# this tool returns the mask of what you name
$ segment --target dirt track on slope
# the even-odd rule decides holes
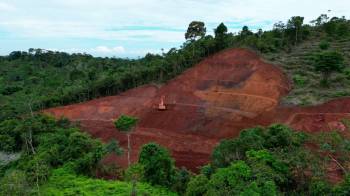
[[[171,152],[176,161],[176,166],[184,166],[194,171],[200,166],[208,163],[212,150],[222,138],[237,137],[242,129],[261,125],[268,125],[272,123],[286,123],[296,129],[311,132],[334,129],[339,125],[341,119],[350,117],[350,98],[337,100],[318,106],[300,108],[279,106],[279,99],[288,93],[291,87],[287,78],[276,66],[266,63],[257,55],[249,50],[241,49],[230,49],[209,57],[161,87],[153,85],[147,85],[136,88],[116,96],[107,97],[73,105],[49,109],[45,111],[57,117],[65,116],[74,121],[79,121],[83,129],[106,142],[114,138],[120,141],[122,146],[126,147],[127,141],[126,135],[120,133],[114,128],[113,120],[122,114],[137,116],[140,120],[138,126],[131,136],[132,152],[131,160],[136,162],[141,145],[151,142],[156,142],[168,148]],[[109,162],[117,162],[122,165],[126,166],[126,156],[120,157],[109,156],[104,161]],[[165,100],[167,107],[167,111],[158,111],[156,108],[161,96],[165,96]]]

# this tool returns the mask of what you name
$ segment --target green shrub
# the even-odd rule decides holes
[[[202,174],[206,176],[207,178],[211,178],[209,177],[214,173],[214,169],[209,163],[208,165],[202,166],[200,172],[200,174]]]
[[[31,191],[31,188],[27,180],[25,173],[19,170],[11,170],[6,173],[4,177],[0,179],[0,195],[5,196],[11,196],[9,195],[18,196],[29,196]]]
[[[346,68],[343,73],[344,73],[347,79],[350,80],[350,68]]]
[[[205,175],[201,174],[196,176],[195,176],[191,178],[190,182],[188,183],[186,193],[185,195],[188,196],[200,196],[205,195],[206,191],[207,192],[209,180],[208,179]]]
[[[311,183],[309,187],[309,195],[314,196],[323,196],[332,195],[332,191],[331,187],[327,182],[319,180],[316,180]]]
[[[170,187],[173,182],[175,174],[175,170],[174,161],[170,156],[168,150],[155,143],[150,143],[143,146],[139,155],[139,162],[144,168],[144,179],[153,185],[159,185],[163,186]]]
[[[125,180],[130,182],[135,180],[136,181],[142,181],[144,177],[144,166],[140,164],[133,164],[129,166],[125,172],[124,177]]]
[[[294,84],[298,87],[305,87],[307,81],[306,77],[305,77],[301,75],[297,74],[293,76],[293,80]]]
[[[348,175],[347,175],[342,183],[338,184],[334,189],[333,191],[334,193],[332,194],[336,195],[345,196],[350,195],[350,176]]]
[[[131,130],[136,124],[138,120],[137,118],[130,116],[125,115],[121,115],[114,123],[116,128],[120,130],[120,131],[127,132]]]
[[[329,49],[330,47],[330,43],[328,41],[322,40],[319,45],[320,49],[325,50]]]
[[[315,71],[320,72],[322,73],[321,85],[324,86],[328,87],[328,81],[331,76],[332,72],[342,72],[345,67],[344,63],[344,59],[343,55],[339,52],[335,51],[324,51],[315,55],[314,64]]]
[[[187,188],[187,184],[189,183],[191,176],[190,172],[185,168],[180,168],[182,169],[176,169],[175,176],[174,174],[174,179],[171,188],[171,190],[178,193],[182,195],[184,194]]]

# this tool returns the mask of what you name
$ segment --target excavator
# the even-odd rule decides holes
[[[165,95],[161,96],[160,102],[158,106],[158,110],[162,111],[166,110],[166,107],[164,103],[165,96],[163,96]]]

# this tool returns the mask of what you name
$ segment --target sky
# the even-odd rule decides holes
[[[190,22],[196,20],[205,22],[208,34],[212,34],[215,27],[223,21],[228,27],[230,32],[237,32],[245,25],[254,30],[261,28],[265,30],[272,29],[274,23],[281,21],[285,22],[292,16],[304,16],[307,23],[323,13],[327,13],[331,16],[345,16],[350,19],[350,0],[227,0],[97,0],[0,0],[0,55],[8,55],[11,51],[20,50],[26,51],[30,48],[38,48],[75,53],[79,52],[104,57],[139,58],[148,53],[160,53],[162,49],[167,50],[174,47],[178,47],[185,41],[184,34]]]

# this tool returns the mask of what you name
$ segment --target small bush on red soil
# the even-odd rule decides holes
[[[114,123],[117,129],[121,130],[119,131],[128,132],[132,130],[132,129],[136,124],[138,120],[137,118],[130,116],[125,115],[121,115]]]

